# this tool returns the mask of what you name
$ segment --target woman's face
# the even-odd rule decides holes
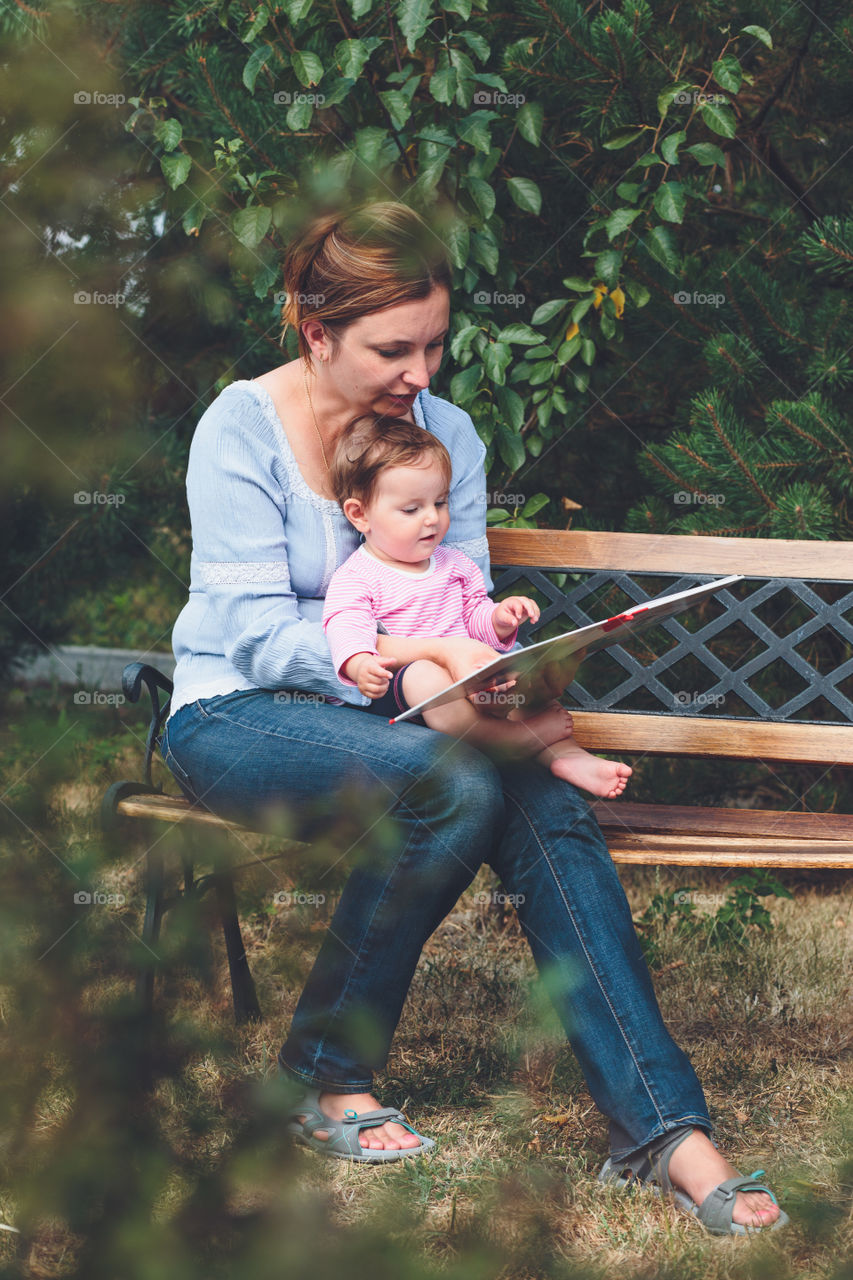
[[[362,317],[345,328],[341,335],[338,347],[325,367],[337,390],[362,412],[404,415],[408,413],[418,392],[426,388],[441,363],[444,336],[449,328],[450,298],[445,287],[436,287],[425,299],[401,303]]]

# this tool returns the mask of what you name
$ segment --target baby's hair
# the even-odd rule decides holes
[[[429,455],[441,466],[449,487],[452,474],[451,458],[443,443],[434,435],[404,418],[381,415],[360,415],[349,423],[337,443],[329,475],[333,493],[341,508],[347,499],[355,498],[366,505],[372,500],[381,472],[391,467],[422,464]]]

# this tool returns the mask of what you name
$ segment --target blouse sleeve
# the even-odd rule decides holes
[[[277,454],[273,442],[235,410],[213,405],[200,422],[193,439],[186,477],[193,538],[192,576],[202,586],[205,598],[214,612],[227,659],[247,679],[260,688],[301,688],[363,704],[369,700],[338,681],[321,623],[302,618],[290,580],[285,522],[288,501],[273,471]]]
[[[493,585],[490,573],[488,544],[486,536],[486,478],[484,468],[486,448],[477,433],[470,416],[466,414],[467,424],[457,431],[451,450],[453,460],[453,477],[449,498],[451,521],[444,544],[462,552],[476,564],[483,577],[486,591],[491,591]]]

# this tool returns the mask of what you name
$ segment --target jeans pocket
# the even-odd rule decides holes
[[[169,745],[168,732],[168,724],[164,727],[161,739],[161,753],[168,768],[178,782],[184,792],[188,794],[191,799],[195,800],[195,794],[191,780],[189,776],[176,759]]]

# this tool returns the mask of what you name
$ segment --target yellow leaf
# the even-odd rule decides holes
[[[601,306],[603,299],[608,293],[607,287],[603,283],[599,283],[594,286],[595,296],[593,300],[593,306],[596,310]]]
[[[610,294],[613,301],[617,318],[621,318],[624,312],[625,294],[619,285]]]
[[[566,332],[565,339],[567,341],[571,340],[573,337],[579,333],[579,328],[577,324],[573,322],[570,326]]]

